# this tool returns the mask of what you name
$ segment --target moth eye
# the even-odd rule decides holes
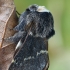
[[[28,9],[26,9],[26,11],[31,11]]]

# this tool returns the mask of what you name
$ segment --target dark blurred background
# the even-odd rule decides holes
[[[46,6],[46,8],[50,10],[53,15],[54,19],[54,26],[56,34],[51,38],[50,37],[49,44],[49,50],[50,62],[50,66],[49,70],[70,70],[70,36],[69,38],[70,34],[70,0],[14,0],[16,7],[17,11],[20,13],[22,13],[24,10],[25,12],[25,10],[28,6],[32,4],[36,4]]]

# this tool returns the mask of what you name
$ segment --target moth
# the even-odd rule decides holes
[[[48,47],[48,41],[55,33],[54,26],[54,22],[53,17],[50,11],[45,8],[45,6],[40,6],[35,4],[31,5],[20,15],[19,20],[19,24],[13,29],[17,31],[16,35],[15,33],[14,36],[10,37],[9,40],[11,39],[13,42],[17,44],[16,46],[15,53],[18,48],[19,50],[15,55],[13,61],[10,66],[9,69],[10,70],[48,70],[49,66],[49,62]]]

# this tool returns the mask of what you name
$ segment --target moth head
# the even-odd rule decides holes
[[[54,20],[52,15],[50,11],[48,9],[47,10],[45,6],[39,6],[35,4],[30,6],[29,7],[28,9],[30,10],[30,14],[28,14],[27,18],[27,22],[28,24],[27,25],[31,23],[32,24],[33,24],[30,34],[34,36],[43,38],[46,37],[48,39],[54,35],[55,34],[54,27]]]

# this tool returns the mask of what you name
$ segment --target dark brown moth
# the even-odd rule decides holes
[[[55,34],[54,27],[54,22],[52,14],[43,6],[39,6],[35,4],[30,6],[25,10],[26,11],[22,13],[19,18],[19,24],[13,29],[17,31],[18,31],[14,36],[10,37],[9,36],[9,40],[11,40],[15,43],[17,43],[16,49],[15,50],[16,54],[15,55],[13,61],[10,66],[9,69],[10,70],[48,70],[49,66],[49,62],[48,47],[48,39],[54,35]],[[16,52],[17,50],[18,49],[19,49],[18,52]]]

